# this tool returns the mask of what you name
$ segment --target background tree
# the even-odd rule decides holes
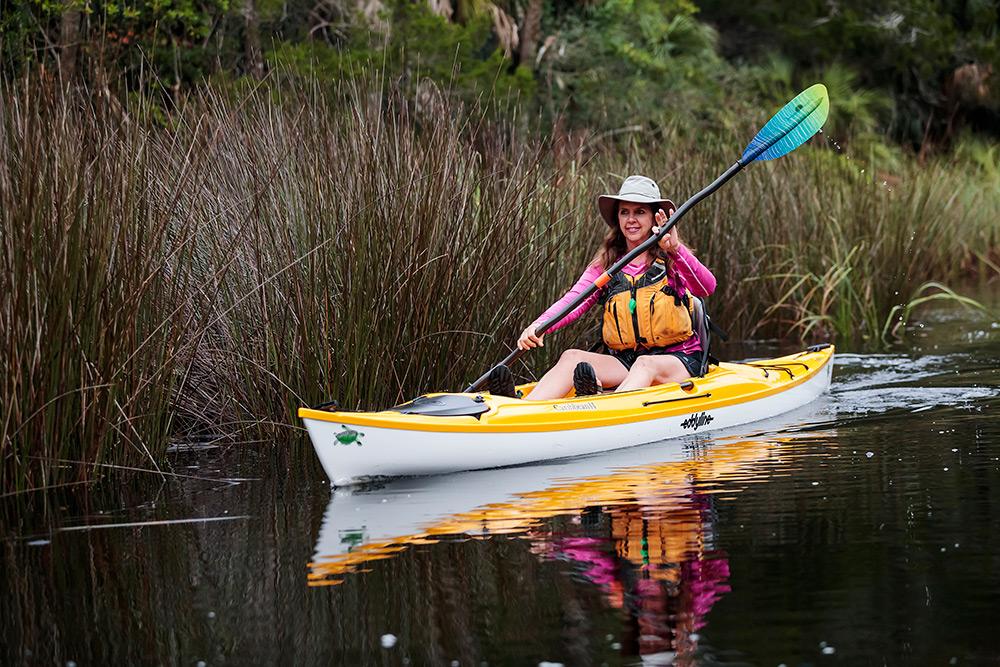
[[[797,72],[820,69],[838,62],[854,71],[859,85],[892,97],[892,105],[878,105],[879,118],[895,137],[925,151],[938,142],[946,142],[954,136],[956,118],[961,117],[978,131],[1000,136],[1000,93],[992,74],[998,68],[1000,17],[996,3],[980,0],[893,0],[887,3],[869,3],[862,0],[808,1],[766,0],[750,4],[710,0],[700,0],[701,18],[719,29],[722,55],[738,63],[760,62],[775,51],[790,61]],[[975,94],[969,95],[966,81],[972,81]]]
[[[38,65],[69,83],[80,81],[125,91],[174,97],[208,79],[261,78],[272,64],[339,80],[368,67],[383,69],[415,94],[420,78],[464,100],[500,99],[514,93],[508,112],[518,109],[547,123],[626,135],[674,124],[697,131],[738,122],[748,109],[775,101],[819,76],[838,89],[832,129],[841,142],[884,143],[884,136],[918,150],[921,157],[947,148],[960,136],[1000,137],[1000,39],[1000,12],[996,3],[983,0],[891,0],[878,6],[861,0],[766,0],[750,4],[711,0],[135,0],[13,0],[0,13],[0,68],[10,77]]]

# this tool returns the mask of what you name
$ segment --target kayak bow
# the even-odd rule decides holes
[[[383,477],[433,474],[500,467],[588,454],[734,426],[772,417],[812,402],[829,387],[832,368],[833,346],[818,346],[795,355],[744,363],[720,363],[703,377],[632,391],[544,401],[529,401],[481,393],[429,394],[381,412],[356,412],[304,407],[298,410],[329,479],[337,487]],[[518,387],[524,396],[529,394],[534,384]]]

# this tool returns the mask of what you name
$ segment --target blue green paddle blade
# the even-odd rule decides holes
[[[797,148],[816,133],[827,119],[829,111],[829,99],[826,87],[822,84],[815,84],[799,94],[772,117],[751,141],[744,151],[740,161],[744,164],[757,160],[769,160],[781,157]]]

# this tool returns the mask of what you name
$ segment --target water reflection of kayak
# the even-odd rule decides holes
[[[798,354],[744,364],[724,363],[712,368],[706,376],[678,384],[669,384],[628,392],[536,402],[482,394],[429,394],[391,409],[372,413],[300,408],[299,415],[306,424],[315,449],[331,481],[338,487],[380,477],[433,474],[498,467],[589,454],[743,424],[778,415],[811,402],[829,387],[833,346],[819,346]],[[533,384],[519,388],[529,394]]]
[[[698,483],[702,493],[710,491],[715,482],[754,478],[753,467],[775,455],[785,438],[736,439],[700,448],[691,437],[616,453],[515,468],[460,473],[446,477],[398,479],[380,487],[334,490],[316,544],[309,578],[311,586],[339,583],[342,576],[369,562],[389,558],[414,545],[433,543],[439,539],[458,535],[479,538],[502,534],[522,534],[549,517],[578,513],[587,507],[642,506],[646,517],[662,518],[671,523],[678,521],[678,507],[689,503],[692,483]],[[763,422],[772,432],[803,421],[801,413]],[[681,544],[667,550],[678,554],[686,549]]]

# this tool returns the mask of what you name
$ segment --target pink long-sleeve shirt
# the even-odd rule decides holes
[[[716,277],[691,252],[687,247],[681,244],[675,255],[674,268],[671,278],[681,284],[674,286],[689,290],[693,296],[706,297],[713,293],[716,287]],[[567,293],[544,312],[532,325],[536,327],[550,318],[588,288],[604,271],[598,264],[591,264]],[[560,329],[577,320],[599,300],[600,289],[586,299],[573,310],[554,325],[547,333],[551,333]],[[702,350],[697,334],[687,340],[664,349],[676,352],[691,353]],[[646,261],[638,260],[624,266],[623,271],[631,276],[636,276],[646,271]]]

